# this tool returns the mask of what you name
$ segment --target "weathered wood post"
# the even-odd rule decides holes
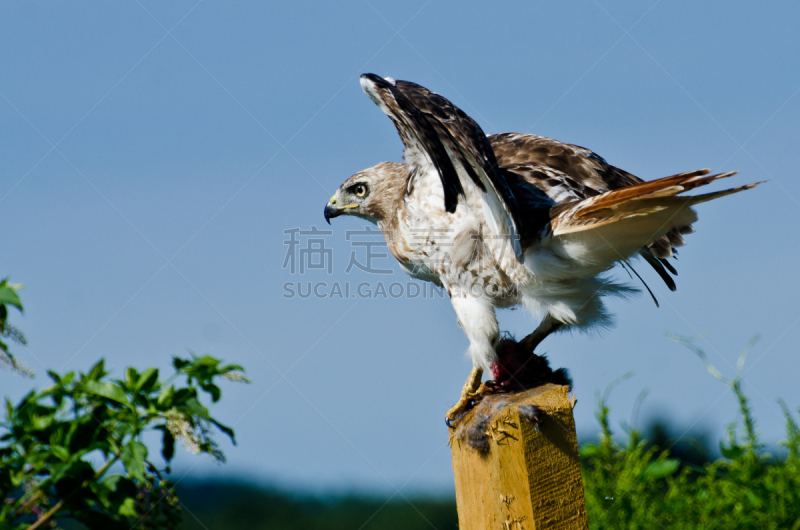
[[[468,412],[450,436],[460,530],[532,530],[557,529],[582,530],[588,528],[575,427],[568,387],[550,384],[518,393],[489,395],[472,410]]]

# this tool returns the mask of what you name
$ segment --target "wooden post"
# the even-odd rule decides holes
[[[460,530],[532,530],[557,529],[582,530],[588,528],[575,427],[567,386],[547,384],[537,388],[517,393],[491,395],[486,397],[462,419],[450,436]]]

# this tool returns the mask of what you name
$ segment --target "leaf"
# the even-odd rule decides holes
[[[86,378],[90,380],[98,380],[103,377],[106,373],[104,363],[104,359],[100,359],[91,369],[89,373],[87,374]]]
[[[54,456],[60,460],[64,461],[64,462],[68,461],[70,457],[70,453],[67,448],[59,445],[55,445],[51,444],[50,449]]]
[[[152,367],[146,369],[139,377],[135,387],[135,389],[138,393],[140,391],[149,392],[157,381],[159,373],[158,369],[152,368]]]
[[[17,307],[21,311],[23,311],[23,307],[20,299],[17,294],[15,289],[7,285],[3,285],[5,286],[0,287],[0,304],[6,304],[11,305]]]
[[[82,390],[87,393],[100,396],[120,403],[129,406],[131,405],[124,390],[114,383],[108,382],[102,382],[90,380],[81,385]]]
[[[31,417],[30,424],[34,430],[44,430],[51,426],[55,420],[55,413],[51,413],[49,414],[39,415],[35,415]]]
[[[122,502],[119,508],[118,513],[123,516],[130,517],[136,517],[137,515],[135,508],[135,499],[132,497],[128,497]]]
[[[744,448],[740,446],[736,445],[731,445],[730,447],[726,447],[722,441],[719,445],[721,452],[724,457],[731,460],[735,460],[741,456],[744,452]]]
[[[182,387],[184,388],[178,388],[174,393],[172,397],[172,401],[175,406],[181,406],[186,404],[189,400],[196,399],[197,391],[193,388]]]
[[[579,453],[581,457],[593,457],[599,455],[601,451],[601,447],[597,445],[587,443],[582,445],[579,449]]]
[[[672,459],[669,458],[657,461],[650,463],[642,475],[647,478],[660,478],[671,475],[679,468],[680,462],[678,459]]]
[[[58,385],[63,385],[63,383],[60,375],[57,373],[51,370],[47,370],[47,374],[53,382],[57,384]]]
[[[159,394],[157,400],[157,404],[162,407],[168,408],[172,407],[174,394],[174,386],[170,386],[163,389]]]
[[[763,501],[754,493],[750,490],[746,490],[745,495],[748,500],[752,506],[757,508],[763,506]]]
[[[232,371],[243,372],[246,370],[241,365],[235,364],[228,364],[230,365],[225,365],[219,368],[219,373],[223,375]]]
[[[55,481],[55,485],[58,495],[63,496],[73,494],[76,489],[82,489],[84,483],[91,481],[94,475],[95,471],[90,463],[79,460],[67,465],[61,465],[62,472],[58,474],[58,479],[55,473],[52,476]],[[85,502],[86,495],[81,492],[79,503]]]
[[[89,482],[89,487],[108,514],[115,514],[119,513],[120,508],[127,498],[135,499],[138,493],[138,489],[133,482],[121,475],[117,474],[112,474],[100,481],[95,480]],[[88,527],[92,528],[110,528],[109,523],[113,523],[113,519],[101,524],[94,523]],[[83,518],[78,518],[82,523],[89,525],[89,520]],[[121,528],[129,530],[131,526],[127,525]],[[101,517],[108,517],[104,513]]]
[[[125,381],[128,387],[134,387],[139,377],[138,373],[136,369],[132,367],[127,367],[125,371]]]
[[[235,435],[234,431],[232,428],[225,425],[212,418],[209,418],[209,421],[213,424],[230,438],[232,443],[236,446]]]
[[[132,441],[123,448],[121,455],[122,460],[126,470],[133,479],[144,480],[145,466],[145,460],[148,453],[147,448],[143,443],[136,441]]]
[[[121,422],[113,425],[112,432],[115,438],[119,440],[124,439],[128,435],[136,436],[138,433],[138,426],[131,422]]]
[[[164,459],[168,464],[172,459],[174,455],[175,445],[175,440],[171,432],[165,427],[163,427],[162,448],[162,455]]]
[[[118,474],[110,475],[103,480],[103,482],[109,490],[109,500],[115,504],[120,504],[127,498],[135,498],[138,493],[138,488],[134,482],[125,476]]]
[[[201,388],[211,396],[212,402],[217,403],[221,396],[221,391],[218,386],[217,386],[212,383],[205,383],[201,385]]]
[[[112,480],[96,481],[90,481],[88,485],[90,489],[96,496],[103,508],[109,509],[113,506],[109,498],[110,494],[115,488],[119,475],[111,476]]]
[[[179,357],[173,357],[172,363],[174,368],[179,371],[183,368],[190,364],[190,361],[184,359]]]
[[[209,414],[207,408],[202,405],[196,398],[192,397],[187,400],[184,404],[185,409],[189,412],[191,416],[199,417],[205,419],[209,419]]]
[[[208,355],[203,356],[195,359],[193,364],[204,366],[208,366],[215,367],[221,362],[215,358]]]

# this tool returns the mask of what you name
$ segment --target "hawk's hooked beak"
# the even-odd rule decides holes
[[[345,210],[358,207],[357,204],[341,206],[339,205],[338,190],[329,200],[324,210],[324,216],[326,221],[330,224],[330,219],[337,217],[345,213]]]
[[[339,216],[342,212],[337,207],[338,198],[337,200],[338,190],[329,200],[324,210],[324,216],[326,221],[330,226],[330,219]]]

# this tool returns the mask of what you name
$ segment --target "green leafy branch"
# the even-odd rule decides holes
[[[6,339],[18,344],[25,345],[26,341],[24,334],[17,328],[7,322],[9,314],[8,307],[15,307],[21,312],[24,310],[20,299],[17,293],[23,286],[20,284],[12,284],[8,282],[8,278],[4,278],[0,283],[0,365],[7,367],[20,374],[31,377],[33,373],[19,361],[15,357],[10,351]]]
[[[157,369],[149,367],[140,373],[134,368],[126,368],[123,379],[110,379],[102,359],[86,373],[69,372],[61,375],[48,370],[52,385],[40,391],[31,391],[15,406],[6,398],[6,420],[0,424],[0,495],[0,527],[37,529],[58,517],[69,517],[94,528],[129,528],[136,522],[158,528],[174,528],[181,516],[171,483],[163,477],[162,471],[151,459],[143,439],[144,433],[154,431],[160,434],[164,471],[169,472],[177,441],[192,453],[206,453],[219,462],[225,457],[211,435],[215,427],[235,442],[234,431],[214,418],[200,400],[200,393],[205,393],[213,403],[220,399],[219,377],[245,382],[241,366],[223,364],[213,357],[192,355],[189,359],[173,357],[174,375],[163,381]],[[116,463],[122,463],[122,473],[110,473]]]

